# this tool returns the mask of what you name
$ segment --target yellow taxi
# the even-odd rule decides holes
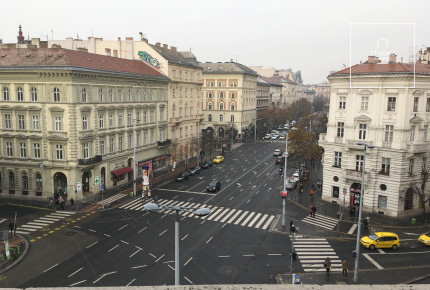
[[[220,163],[224,161],[224,157],[222,156],[217,156],[213,159],[213,163]]]
[[[430,232],[426,233],[422,235],[418,238],[418,242],[424,245],[430,246]]]
[[[368,248],[372,250],[376,248],[391,248],[395,250],[400,246],[400,242],[397,234],[390,232],[375,232],[374,234],[367,236],[361,238],[360,242],[363,247]]]

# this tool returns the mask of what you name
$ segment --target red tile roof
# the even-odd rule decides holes
[[[331,75],[354,74],[376,74],[399,73],[414,73],[414,64],[398,63],[390,63],[388,64],[358,64],[353,66],[349,68],[344,69],[331,74]],[[426,64],[415,64],[415,73],[420,74],[430,74],[430,65]]]
[[[7,49],[0,49],[0,68],[9,67],[72,67],[99,70],[110,72],[116,72],[142,75],[160,77],[165,77],[162,73],[141,61],[131,60],[95,54],[82,51],[77,51],[60,48],[54,48],[22,49],[11,48]]]

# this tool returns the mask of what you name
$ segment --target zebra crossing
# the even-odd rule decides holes
[[[337,219],[318,214],[316,214],[315,217],[307,216],[306,218],[302,219],[302,222],[326,229],[331,230],[337,225],[338,221]]]
[[[324,238],[300,238],[293,240],[293,245],[299,259],[305,272],[317,272],[326,271],[323,265],[326,258],[329,257],[331,262],[331,271],[342,271],[341,261],[326,239]]]
[[[0,219],[0,223],[2,223],[6,221],[8,219]]]
[[[98,204],[103,205],[105,206],[110,204],[114,202],[127,196],[127,195],[119,193],[120,194],[117,194],[113,196],[103,200],[103,201],[98,202]]]
[[[263,139],[265,140],[260,140],[258,141],[257,139],[257,142],[262,143],[285,143],[285,139],[274,139],[276,140],[270,139]]]
[[[275,216],[273,215],[255,212],[229,208],[189,202],[181,202],[173,200],[167,200],[159,199],[158,204],[166,206],[180,206],[197,208],[202,207],[210,208],[211,212],[209,215],[201,217],[194,215],[190,212],[180,212],[180,215],[184,217],[195,218],[209,221],[220,222],[220,223],[238,225],[244,227],[250,227],[258,229],[267,230],[268,228],[275,218]],[[141,199],[136,199],[120,206],[118,208],[129,210],[135,210],[144,211],[144,204]],[[167,214],[171,214],[175,212],[174,210],[160,210],[161,213]]]
[[[36,219],[26,224],[18,226],[16,232],[17,233],[21,234],[28,235],[32,233],[45,227],[47,227],[61,220],[69,217],[76,213],[75,212],[63,211],[57,211],[52,213]]]

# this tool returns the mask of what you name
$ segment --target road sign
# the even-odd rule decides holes
[[[101,189],[103,192],[104,188],[104,185],[102,183],[101,185]]]
[[[347,192],[347,188],[344,187],[343,189],[343,193],[345,196]]]
[[[281,194],[282,198],[286,198],[288,193],[287,189],[286,191],[281,191]]]
[[[95,176],[95,185],[98,185],[99,183],[99,177],[97,176]]]

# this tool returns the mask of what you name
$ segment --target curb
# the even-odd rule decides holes
[[[24,250],[17,260],[16,260],[11,264],[9,265],[4,269],[0,271],[3,273],[7,271],[13,267],[17,264],[22,260],[29,250],[29,244],[27,238],[25,236],[19,235],[22,239],[23,238],[25,244],[25,248]]]

